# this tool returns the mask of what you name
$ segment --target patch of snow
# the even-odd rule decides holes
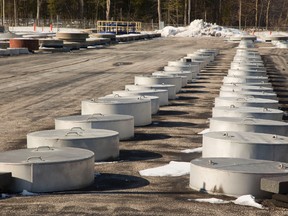
[[[197,134],[201,134],[199,135],[204,134],[210,132],[210,129],[208,128],[206,129],[205,129]]]
[[[5,199],[6,198],[11,197],[7,194],[1,194],[1,198]]]
[[[254,207],[256,208],[263,209],[263,206],[260,204],[255,202],[255,197],[254,197],[251,195],[244,195],[239,197],[234,201],[233,202],[234,204],[248,206]]]
[[[186,175],[190,173],[190,163],[188,162],[181,162],[171,161],[169,164],[162,166],[148,169],[139,171],[139,172],[141,176],[161,176],[159,177],[168,176],[173,176],[173,177],[177,176],[181,176]]]
[[[208,198],[206,199],[188,199],[188,201],[204,202],[215,204],[225,204],[230,203],[230,201],[226,201],[221,199],[213,198]]]
[[[156,32],[161,33],[162,38],[163,37],[191,37],[208,36],[225,37],[235,35],[241,35],[248,34],[244,32],[237,29],[232,28],[228,28],[215,24],[204,22],[203,19],[195,19],[197,20],[192,21],[189,26],[183,27],[179,27],[167,26]]]
[[[26,190],[23,190],[20,194],[23,196],[36,196],[40,194],[37,193],[33,193]]]
[[[255,203],[255,198],[251,195],[244,195],[239,197],[236,200],[232,201],[227,201],[220,199],[215,198],[199,199],[188,199],[188,201],[205,202],[215,204],[222,204],[233,203],[237,205],[240,205],[253,207],[261,209],[265,208],[260,204],[256,202]]]
[[[191,149],[187,149],[180,151],[183,153],[201,153],[202,151],[202,147],[198,147],[198,148]]]

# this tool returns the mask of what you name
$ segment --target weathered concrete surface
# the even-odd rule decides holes
[[[273,193],[286,194],[288,193],[288,175],[286,176],[282,176],[262,178],[261,181],[261,190]]]

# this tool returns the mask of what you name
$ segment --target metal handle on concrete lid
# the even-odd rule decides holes
[[[84,129],[80,127],[73,127],[69,130],[72,131],[77,129],[78,130],[84,131]]]
[[[248,121],[254,122],[256,121],[252,118],[247,117],[242,120],[243,122]]]
[[[223,135],[224,137],[228,137],[229,136],[228,132],[224,132]]]
[[[112,96],[117,97],[121,97],[119,94],[115,94]],[[129,91],[128,89],[127,91]]]
[[[30,156],[32,157],[28,157],[26,160],[26,162],[30,162],[28,161],[33,160],[37,159],[41,161],[44,161],[41,156]]]
[[[277,135],[273,135],[272,137],[273,139],[277,139],[279,137]]]
[[[65,136],[76,134],[77,136],[81,136],[81,134],[80,134],[76,131],[70,131],[66,133]]]
[[[214,165],[218,163],[213,162],[212,160],[208,160],[208,164],[210,165]]]
[[[281,163],[279,164],[278,165],[278,169],[286,169],[286,168],[285,164]]]
[[[35,151],[38,151],[42,149],[55,150],[49,146],[40,146],[36,148]]]
[[[232,105],[231,103],[230,108],[236,108],[236,107],[233,103]]]
[[[105,116],[101,113],[93,113],[92,115],[87,118],[87,120],[93,119],[97,119],[96,115],[103,116]]]
[[[102,113],[94,113],[91,115],[92,117],[96,115],[104,116]]]

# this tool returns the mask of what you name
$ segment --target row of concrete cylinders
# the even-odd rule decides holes
[[[251,194],[259,198],[271,196],[271,193],[261,190],[261,183],[263,177],[272,176],[286,175],[286,168],[288,165],[281,162],[288,162],[288,139],[286,135],[288,131],[288,124],[282,121],[283,111],[278,109],[279,104],[277,97],[267,76],[267,71],[257,50],[246,49],[254,47],[253,41],[241,41],[236,54],[228,72],[227,76],[223,78],[223,84],[221,87],[219,97],[215,98],[215,105],[212,111],[209,132],[203,134],[203,144],[202,158],[191,161],[190,186],[191,188],[208,192],[236,196]],[[200,176],[200,178],[195,178],[195,176]]]
[[[176,99],[176,87],[182,87],[188,81],[192,81],[191,77],[192,71],[195,76],[199,71],[186,62],[188,58],[179,65],[179,69],[175,66],[175,70],[187,69],[187,76],[178,76],[177,74],[164,76],[164,75],[150,76],[162,81],[154,87],[153,83],[146,83],[144,90],[115,91],[112,95],[105,96],[95,100],[90,100],[82,101],[82,115],[60,117],[55,119],[55,130],[50,130],[38,131],[27,134],[27,149],[21,149],[0,153],[0,171],[6,174],[11,173],[13,179],[6,181],[11,183],[6,189],[13,192],[19,192],[23,190],[27,190],[33,192],[47,192],[69,190],[81,188],[94,183],[94,161],[116,160],[119,156],[119,140],[131,139],[134,135],[134,126],[141,126],[151,124],[152,120],[152,110],[156,114],[160,106],[168,105],[168,88],[171,94],[169,99]],[[211,51],[207,51],[209,55],[204,55],[206,50],[201,50],[198,55],[202,57],[196,62],[202,67],[210,62]],[[166,83],[161,78],[166,78],[170,81]],[[26,168],[33,166],[33,170],[28,168],[28,173]],[[174,80],[173,85],[169,82]],[[134,86],[142,86],[139,84]]]
[[[55,134],[60,132],[56,130],[63,130],[62,136],[68,133],[72,144],[70,144],[65,141],[66,145],[75,147],[79,142],[79,133],[84,138],[85,130],[98,129],[113,130],[119,133],[119,140],[125,140],[133,138],[134,134],[134,126],[144,126],[152,123],[152,115],[157,114],[159,107],[168,105],[169,99],[176,99],[176,93],[180,92],[181,88],[185,86],[190,82],[197,77],[199,70],[212,61],[217,52],[213,50],[201,50],[189,55],[179,61],[169,61],[167,66],[163,67],[169,71],[156,72],[148,76],[135,76],[135,85],[126,85],[125,90],[113,91],[112,94],[101,97],[97,99],[86,100],[82,101],[81,110],[81,116],[72,116],[60,117],[55,119]],[[95,140],[94,145],[91,145],[87,148],[91,150],[95,153],[95,160],[98,161],[116,158],[119,156],[119,145],[114,133],[107,133],[107,131],[96,131],[97,137],[100,141]],[[31,133],[27,135],[27,148],[33,148],[38,147],[43,145],[58,146],[62,145],[58,138],[48,142],[46,133],[52,134],[51,130],[47,131],[40,131]],[[102,146],[100,153],[98,145]],[[70,129],[74,133],[66,132]],[[104,146],[98,143],[100,142],[104,143]],[[72,140],[74,135],[76,141]]]

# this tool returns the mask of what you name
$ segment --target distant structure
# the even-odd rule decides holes
[[[109,33],[118,35],[125,34],[136,34],[141,32],[141,22],[135,22],[117,21],[97,21],[97,33]]]
[[[2,27],[0,24],[0,33],[4,33],[5,29],[3,25]]]

